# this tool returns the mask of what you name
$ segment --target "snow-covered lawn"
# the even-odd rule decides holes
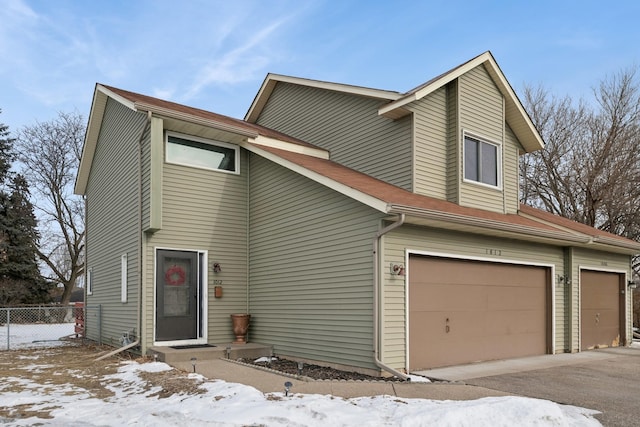
[[[50,363],[51,353],[46,350],[35,350],[23,355],[19,352],[6,353],[4,357],[12,357],[15,365],[0,383],[0,424],[8,426],[51,425],[60,426],[247,426],[514,426],[597,426],[601,425],[593,416],[597,411],[558,404],[544,400],[519,397],[497,397],[466,401],[441,401],[380,396],[346,399],[325,395],[313,395],[274,393],[265,394],[250,386],[205,378],[198,374],[173,371],[179,382],[196,382],[198,390],[162,396],[162,387],[148,382],[149,375],[159,376],[172,370],[171,366],[158,362],[141,363],[137,361],[117,362],[117,373],[103,373],[87,380],[101,385],[108,397],[80,385],[71,378],[90,374],[71,366],[57,366]],[[58,346],[66,343],[57,339],[74,333],[74,324],[48,324],[26,325],[12,324],[10,330],[11,348],[34,348]],[[0,349],[6,348],[7,328],[5,324],[0,329]],[[54,382],[42,372],[49,370],[60,379]]]
[[[594,426],[601,425],[593,416],[595,411],[536,399],[517,397],[488,398],[470,401],[440,401],[382,396],[346,399],[325,395],[263,393],[250,386],[205,378],[198,374],[176,371],[161,362],[114,361],[107,365],[96,365],[91,358],[80,355],[73,357],[82,367],[70,361],[66,368],[57,364],[70,358],[63,353],[73,349],[65,348],[14,353],[13,358],[15,365],[0,383],[0,424],[8,426],[48,425],[63,426],[342,426]],[[168,383],[181,385],[193,384],[182,391],[166,393]]]
[[[5,324],[0,327],[0,350],[6,350],[8,343],[11,350],[25,348],[49,347],[63,345],[66,343],[59,339],[74,334],[75,323],[45,324],[12,324],[9,325]],[[6,339],[9,338],[9,343]]]

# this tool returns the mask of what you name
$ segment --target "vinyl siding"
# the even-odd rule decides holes
[[[448,119],[447,128],[447,200],[454,203],[459,203],[460,195],[461,158],[459,141],[461,141],[459,127],[459,115],[458,110],[459,106],[458,99],[458,82],[455,80],[447,85],[447,115]]]
[[[239,175],[167,163],[163,163],[162,180],[162,229],[148,236],[146,242],[146,282],[150,288],[146,295],[145,305],[152,308],[145,311],[145,328],[149,332],[146,337],[149,343],[153,342],[154,322],[154,308],[155,253],[156,249],[207,251],[208,341],[212,343],[232,342],[230,313],[247,312],[247,289],[248,285],[247,268],[247,179],[248,169],[246,152],[241,149],[240,171]],[[223,297],[218,299],[214,298],[214,280],[222,281]],[[220,273],[213,273],[213,262],[219,263],[223,269]]]
[[[408,105],[407,109],[413,112],[414,116],[415,135],[414,140],[415,151],[414,178],[414,189],[415,193],[442,199],[447,199],[448,135],[447,98],[446,87],[442,87],[426,97]]]
[[[571,302],[574,314],[571,326],[572,336],[572,351],[579,351],[579,340],[580,334],[579,325],[580,301],[579,286],[580,276],[579,271],[581,268],[599,271],[605,271],[626,272],[627,276],[627,280],[631,280],[632,273],[630,267],[630,256],[589,250],[576,247],[573,251],[571,277],[572,275],[571,296]],[[626,336],[631,337],[631,329],[633,316],[632,309],[633,305],[632,300],[632,292],[627,292],[626,305],[627,330]]]
[[[372,315],[372,239],[380,224],[381,214],[332,190],[255,155],[251,155],[250,194],[250,311],[252,315],[251,337],[255,341],[273,345],[275,354],[332,364],[354,366],[366,369],[375,369],[372,356],[373,336]]]
[[[138,143],[146,123],[146,116],[132,111],[119,103],[109,100],[107,104],[104,118],[86,191],[87,266],[92,272],[92,295],[87,295],[87,305],[94,307],[100,305],[102,309],[102,331],[98,330],[97,310],[90,310],[86,320],[87,336],[95,341],[101,338],[104,343],[119,346],[123,334],[134,330],[139,333],[137,324],[139,243],[138,202],[139,187],[138,174]],[[128,265],[128,290],[126,303],[121,303],[121,257],[127,253]]]
[[[349,167],[410,191],[412,191],[412,178],[411,115],[397,120],[392,120],[378,115],[378,108],[386,101],[360,96],[279,82],[274,89],[268,102],[257,121],[257,123],[277,130],[328,150],[332,160]]]
[[[459,108],[460,114],[459,121],[461,129],[474,135],[500,145],[504,162],[504,132],[505,122],[504,118],[503,97],[484,68],[481,64],[459,78]],[[502,190],[464,181],[464,171],[460,170],[460,205],[467,206],[498,212],[505,212]],[[462,137],[458,144],[463,144]],[[462,157],[464,152],[462,149],[460,154]],[[507,177],[502,177],[504,182]]]
[[[503,189],[505,213],[512,214],[516,214],[519,209],[519,154],[522,148],[514,133],[509,126],[505,126],[505,140],[503,152],[503,178],[504,176]]]
[[[383,337],[382,342],[382,361],[397,369],[405,368],[405,350],[406,346],[405,335],[405,276],[392,276],[388,267],[392,264],[405,264],[406,249],[457,256],[474,257],[498,262],[505,261],[513,261],[527,263],[536,263],[554,266],[556,275],[564,269],[564,254],[561,248],[501,239],[416,226],[406,225],[392,231],[383,237],[382,264],[382,299],[383,303],[382,322]],[[555,304],[555,350],[557,354],[564,351],[565,316],[564,301],[564,288],[553,285]]]

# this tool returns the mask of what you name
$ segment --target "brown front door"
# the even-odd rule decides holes
[[[549,268],[541,267],[418,256],[411,256],[409,266],[409,369],[415,371],[421,369],[449,366],[486,360],[492,360],[550,353],[548,296]]]
[[[199,297],[200,293],[199,278],[199,258],[197,252],[165,250],[157,250],[156,290],[156,341],[180,341],[197,339],[199,335],[199,318],[200,308]]]
[[[624,343],[624,338],[621,333],[624,329],[624,320],[621,315],[624,311],[624,283],[622,274],[616,273],[586,270],[582,270],[580,276],[580,304],[581,350],[608,347],[616,347]]]

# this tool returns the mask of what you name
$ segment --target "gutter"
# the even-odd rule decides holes
[[[136,340],[97,358],[95,361],[99,361],[139,345],[141,341],[142,325],[142,315],[141,317],[142,303],[143,273],[143,263],[144,251],[143,242],[144,238],[142,228],[142,198],[143,194],[142,181],[142,144],[144,136],[150,127],[152,116],[152,112],[147,110],[147,119],[144,127],[138,142],[138,202],[138,213],[137,224],[139,233],[138,236],[138,246],[139,254],[137,258],[138,268],[138,290],[137,313],[136,323],[137,327]]]
[[[558,241],[587,244],[591,242],[591,237],[582,234],[578,235],[561,233],[560,231],[546,230],[515,224],[506,223],[488,219],[478,218],[447,212],[429,210],[394,204],[391,204],[388,210],[390,213],[414,215],[414,216],[433,220],[491,229],[549,239]]]
[[[379,254],[381,237],[385,234],[401,226],[405,220],[405,213],[398,215],[398,221],[391,224],[376,233],[373,240],[373,277],[374,299],[373,303],[374,311],[373,321],[374,331],[374,361],[377,366],[394,375],[404,380],[411,381],[409,376],[396,370],[385,364],[380,360],[379,355],[380,330],[379,323],[379,299],[380,289],[379,266]]]

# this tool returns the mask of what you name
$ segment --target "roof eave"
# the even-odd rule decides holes
[[[256,131],[251,130],[220,121],[174,110],[142,102],[135,102],[135,110],[138,111],[150,112],[155,116],[162,118],[169,118],[216,129],[248,137],[256,137],[260,134]]]
[[[403,213],[409,216],[413,216],[441,222],[466,226],[475,228],[478,234],[492,235],[491,231],[487,232],[487,230],[492,230],[510,234],[514,238],[519,240],[529,240],[542,241],[559,245],[565,245],[586,244],[591,240],[588,236],[571,234],[560,232],[556,230],[547,230],[483,218],[474,217],[447,212],[424,209],[394,204],[389,205],[389,213]]]

